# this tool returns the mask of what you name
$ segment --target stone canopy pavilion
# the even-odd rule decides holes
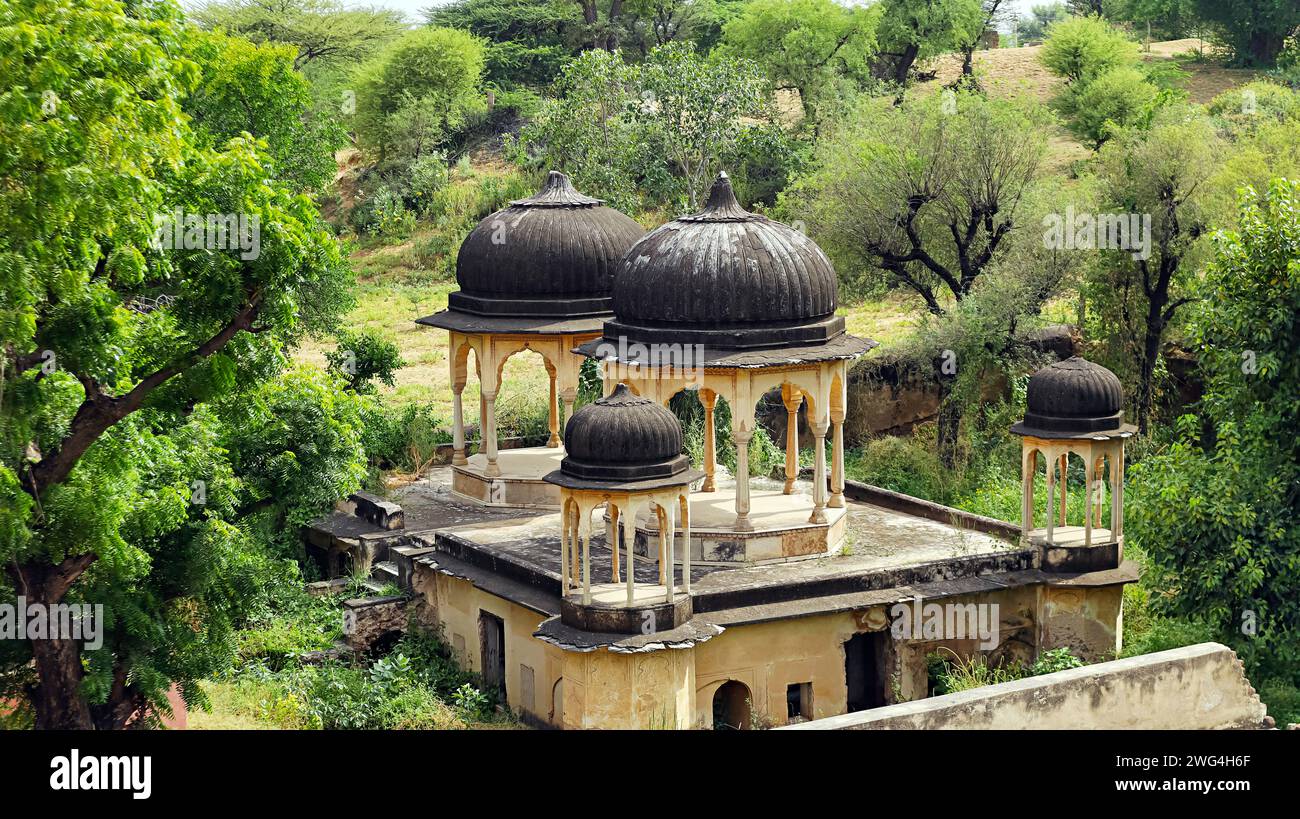
[[[837,310],[837,277],[829,259],[811,239],[791,227],[741,208],[726,174],[721,173],[703,209],[652,230],[629,250],[614,279],[614,316],[604,323],[603,336],[577,349],[601,363],[606,393],[620,383],[663,404],[683,389],[697,390],[704,409],[704,485],[693,501],[694,541],[689,548],[703,561],[752,563],[812,556],[832,551],[843,541],[844,425],[848,364],[875,344],[847,334]],[[779,389],[788,414],[784,489],[752,491],[747,451],[756,427],[755,406],[766,392]],[[731,438],[737,452],[734,489],[717,487],[714,412],[719,397],[731,408]],[[812,496],[794,492],[798,471],[798,412],[804,402],[814,441]],[[829,433],[833,441],[829,470],[824,444]]]
[[[614,273],[626,250],[645,232],[634,220],[594,199],[577,192],[566,175],[552,171],[540,191],[484,218],[465,239],[457,254],[456,278],[461,290],[449,294],[447,310],[417,320],[420,324],[447,330],[453,401],[453,491],[488,505],[558,507],[558,491],[541,478],[557,466],[562,455],[560,403],[568,417],[577,399],[580,360],[570,352],[576,345],[599,336],[603,320],[610,315]],[[545,446],[499,452],[495,407],[504,365],[511,355],[530,350],[541,356],[549,376],[549,439]],[[468,377],[468,361],[471,350],[480,384],[480,453],[467,458],[462,394]]]

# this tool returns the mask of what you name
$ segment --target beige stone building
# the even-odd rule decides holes
[[[561,335],[572,359],[552,360],[567,419],[563,436],[528,469],[510,470],[487,433],[479,466],[469,457],[459,410],[455,460],[450,470],[435,470],[433,506],[391,553],[428,623],[438,626],[462,663],[481,674],[527,722],[561,728],[752,728],[838,715],[929,696],[930,655],[1031,660],[1042,650],[1065,645],[1088,661],[1109,658],[1120,648],[1123,585],[1137,578],[1133,565],[1122,560],[1123,421],[1119,381],[1107,370],[1077,358],[1045,368],[1030,379],[1026,420],[1013,429],[1025,439],[1023,520],[1013,525],[845,480],[843,434],[847,368],[874,344],[844,333],[832,264],[806,235],[740,208],[724,175],[701,212],[667,223],[620,251],[607,241],[560,261],[546,256],[547,236],[529,234],[528,251],[484,242],[459,255],[458,278],[476,314],[446,312],[420,321],[449,331],[457,393],[467,372],[466,350],[480,356],[481,341],[469,341],[467,314],[485,331],[532,321],[573,329],[564,300],[584,310],[606,298],[613,312]],[[766,394],[778,395],[789,414],[785,475],[750,476],[745,452],[755,429],[755,404]],[[570,247],[599,204],[552,175],[546,224],[558,247]],[[683,455],[682,433],[666,403],[681,390],[696,390],[706,411],[703,459],[691,465]],[[573,412],[572,380],[583,355],[598,361],[606,397]],[[714,413],[720,401],[728,405],[737,466],[730,476],[717,464]],[[523,304],[552,285],[530,279],[527,270],[581,284],[539,306]],[[797,434],[800,406],[816,444],[809,469],[800,467]],[[504,292],[475,300],[493,276],[528,289],[519,300]],[[1065,498],[1072,490],[1084,504],[1083,518],[1067,522]],[[483,361],[498,371],[503,357],[489,351]]]

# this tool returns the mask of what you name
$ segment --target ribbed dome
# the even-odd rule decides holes
[[[630,249],[614,281],[614,320],[606,323],[606,338],[625,336],[632,342],[704,344],[716,350],[818,344],[843,333],[843,318],[833,316],[837,305],[837,278],[830,261],[812,240],[793,228],[744,210],[736,199],[725,172],[715,182],[703,211],[674,220],[650,232]]]
[[[1075,356],[1040,369],[1029,379],[1027,391],[1027,407],[1023,427],[1044,432],[1075,433],[1114,431],[1123,427],[1123,392],[1121,382],[1113,372],[1102,366]]]
[[[668,409],[651,400],[634,395],[625,384],[619,384],[612,394],[582,408],[571,417],[566,425],[564,441],[567,455],[561,462],[561,472],[571,477],[589,480],[637,481],[670,477],[686,471],[690,463],[682,451],[682,437],[679,421]]]
[[[456,276],[461,291],[449,295],[449,308],[478,315],[555,317],[586,316],[609,312],[614,274],[627,249],[646,232],[631,218],[575,190],[567,176],[552,170],[539,194],[511,202],[509,207],[487,216],[470,232],[458,251]]]

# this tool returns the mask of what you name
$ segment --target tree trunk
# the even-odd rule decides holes
[[[1141,434],[1147,432],[1154,401],[1154,372],[1160,351],[1160,346],[1164,325],[1162,314],[1167,298],[1151,297],[1148,301],[1148,310],[1140,373],[1138,401],[1138,423]]]
[[[894,78],[897,83],[904,84],[913,65],[919,53],[919,44],[909,44],[898,58],[894,68]]]
[[[1252,31],[1249,40],[1250,57],[1254,66],[1264,68],[1273,67],[1284,46],[1284,38],[1276,32],[1268,31]]]
[[[31,641],[38,679],[33,700],[35,712],[35,727],[42,730],[91,729],[93,725],[89,708],[80,689],[82,674],[80,647],[74,639],[41,639]],[[28,602],[38,602],[34,598]]]

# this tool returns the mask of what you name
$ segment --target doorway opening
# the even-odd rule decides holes
[[[751,695],[747,686],[738,681],[730,680],[719,687],[713,697],[713,730],[748,730],[751,726]]]
[[[856,634],[844,644],[847,697],[847,712],[855,712],[885,705],[885,654],[887,631]]]
[[[502,701],[506,701],[506,679],[505,635],[504,622],[501,618],[486,612],[480,611],[479,622],[482,676],[486,687],[497,689]]]

